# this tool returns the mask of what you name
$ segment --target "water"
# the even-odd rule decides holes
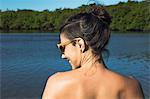
[[[0,66],[1,74],[1,99],[40,99],[48,76],[49,76],[58,71],[65,71],[71,69],[69,64],[64,60],[60,58],[60,54],[58,49],[57,49],[56,45],[59,40],[58,34],[40,33],[42,34],[36,33],[29,34],[27,33],[21,34],[15,33],[17,34],[0,34],[0,52],[1,62]],[[112,34],[109,46],[108,46],[110,53],[109,59],[105,60],[108,67],[113,70],[126,76],[131,75],[135,77],[139,80],[142,85],[143,90],[146,98],[150,97],[149,94],[150,93],[149,88],[150,84],[149,73],[149,65],[150,67],[149,59],[150,53],[148,52],[150,44],[149,41],[149,34],[137,34]]]

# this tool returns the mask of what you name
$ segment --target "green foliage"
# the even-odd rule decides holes
[[[149,32],[150,28],[150,12],[149,7],[150,9],[149,2],[144,1],[142,2],[138,2],[130,1],[126,3],[121,2],[117,5],[113,6],[108,6],[107,8],[109,12],[113,17],[112,24],[111,23],[111,28],[112,30],[129,31],[144,31],[148,30]]]
[[[75,9],[57,9],[54,11],[50,11],[46,9],[47,10],[41,11],[26,10],[28,9],[21,10],[19,9],[16,11],[10,11],[12,10],[2,11],[0,9],[0,30],[6,30],[4,31],[15,30],[33,30],[52,31],[57,31],[59,28],[69,16],[70,16],[77,13],[82,12],[88,11],[90,9],[90,5],[83,5]],[[106,6],[106,8],[110,14],[113,18],[112,22],[111,27],[112,30],[127,31],[145,31],[150,30],[150,5],[148,1],[137,2],[133,1],[129,1],[127,2],[120,2],[116,5]]]

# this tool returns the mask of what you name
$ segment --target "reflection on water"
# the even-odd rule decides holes
[[[58,34],[54,35],[55,34],[40,34],[36,33],[32,34],[27,34],[23,33],[25,34],[0,34],[1,36],[0,42],[1,42],[0,50],[1,56],[1,62],[2,60],[1,67],[2,74],[1,76],[2,80],[1,83],[2,99],[21,99],[25,98],[30,99],[40,99],[47,77],[58,71],[62,71],[69,70],[70,68],[69,63],[68,65],[67,61],[61,59],[60,56],[59,50],[57,49],[56,45],[59,39]],[[150,65],[149,60],[150,55],[148,47],[150,45],[149,42],[149,35],[147,34],[113,34],[108,47],[110,54],[109,58],[106,61],[107,66],[111,69],[126,76],[131,75],[137,78],[140,82],[144,91],[146,98],[150,97],[149,94],[149,83],[149,67]]]

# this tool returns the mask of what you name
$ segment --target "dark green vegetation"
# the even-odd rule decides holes
[[[89,5],[82,5],[82,6],[75,9],[56,9],[55,11],[51,11],[47,10],[42,11],[24,10],[19,10],[19,9],[16,11],[9,10],[5,11],[0,11],[0,29],[1,31],[20,30],[31,30],[50,31],[58,31],[59,28],[65,20],[65,19],[74,14],[81,12],[87,11],[90,7]],[[116,5],[105,6],[106,8],[113,18],[112,22],[111,27],[112,30],[121,31],[149,31],[150,29],[150,5],[148,1],[137,2],[133,1],[132,1],[125,2],[121,2]]]

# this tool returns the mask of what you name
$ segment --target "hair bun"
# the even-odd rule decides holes
[[[112,18],[109,14],[105,9],[106,8],[102,7],[94,5],[95,6],[92,6],[90,13],[95,16],[104,23],[108,24],[109,25],[112,21],[111,20]]]

